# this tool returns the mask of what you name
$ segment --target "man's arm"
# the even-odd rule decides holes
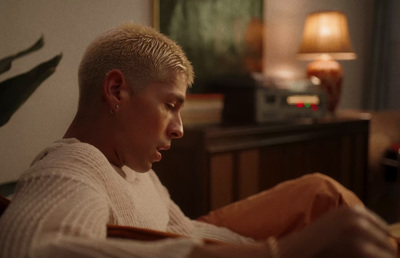
[[[24,257],[28,256],[39,257],[150,257],[186,257],[196,243],[193,239],[173,239],[144,243],[139,241],[107,238],[106,233],[106,226],[110,219],[108,199],[105,194],[80,180],[75,180],[67,175],[62,177],[56,176],[37,178],[31,178],[21,184],[12,202],[0,220],[0,257]]]

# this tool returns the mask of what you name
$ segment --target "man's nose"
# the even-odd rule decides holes
[[[181,118],[180,114],[178,114],[172,122],[171,122],[169,131],[168,135],[169,133],[170,138],[175,139],[182,138],[184,134],[183,127],[182,119]]]

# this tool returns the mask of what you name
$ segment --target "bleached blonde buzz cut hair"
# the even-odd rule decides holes
[[[175,78],[178,73],[185,73],[189,88],[193,84],[194,76],[193,68],[182,49],[171,39],[152,28],[131,23],[126,23],[105,32],[96,38],[87,48],[84,54],[79,67],[78,76],[80,92],[80,104],[89,100],[97,90],[101,89],[102,84],[107,73],[114,69],[120,69],[134,92],[143,89],[148,83],[155,82],[169,82]]]

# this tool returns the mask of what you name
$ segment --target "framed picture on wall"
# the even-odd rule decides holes
[[[190,93],[208,93],[219,92],[214,86],[216,81],[221,81],[227,78],[245,77],[252,73],[262,73],[263,41],[264,26],[263,21],[263,0],[154,0],[154,26],[174,40],[181,46],[194,66],[195,74],[195,82]]]

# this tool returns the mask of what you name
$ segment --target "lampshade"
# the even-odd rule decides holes
[[[336,11],[327,11],[325,12],[320,12],[312,13],[308,15],[304,26],[303,37],[300,49],[298,54],[298,58],[303,59],[308,59],[310,60],[318,58],[324,54],[329,55],[331,58],[339,60],[347,60],[356,58],[356,54],[354,53],[348,30],[347,19],[344,13]]]

